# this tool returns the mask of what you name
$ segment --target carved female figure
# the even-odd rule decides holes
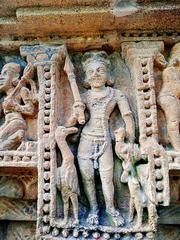
[[[33,117],[37,112],[37,107],[36,90],[35,86],[33,82],[29,77],[32,73],[32,68],[28,66],[25,69],[23,77],[19,80],[20,72],[20,65],[15,63],[7,63],[3,68],[1,72],[0,79],[0,91],[5,92],[7,96],[5,98],[3,104],[3,109],[5,116],[5,120],[4,124],[0,127],[0,150],[12,150],[16,149],[20,145],[24,138],[24,134],[26,129],[26,124],[24,116]],[[26,86],[27,82],[31,87],[31,92]]]
[[[82,95],[82,100],[90,114],[90,118],[83,128],[78,149],[78,162],[85,190],[90,206],[90,212],[86,221],[90,224],[95,225],[99,224],[98,209],[95,186],[94,173],[95,169],[99,170],[106,207],[106,211],[109,215],[116,226],[124,225],[124,220],[114,206],[114,196],[113,173],[113,156],[111,140],[109,129],[109,119],[112,112],[116,105],[117,104],[126,125],[126,131],[130,142],[134,143],[134,120],[127,100],[121,91],[112,88],[108,85],[112,85],[112,81],[109,74],[110,61],[107,58],[107,53],[103,52],[90,52],[85,54],[83,65],[87,79],[85,80],[86,86],[90,88],[87,92]]]

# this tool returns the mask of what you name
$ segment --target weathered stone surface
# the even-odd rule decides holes
[[[36,221],[36,210],[37,212],[36,205],[36,201],[22,200],[18,200],[6,198],[2,198],[1,196],[0,203],[0,219],[3,220],[7,220],[32,221]]]
[[[1,72],[0,79],[0,217],[2,225],[0,229],[0,238],[7,240],[20,239],[96,239],[163,239],[177,239],[179,232],[177,225],[180,221],[179,204],[180,137],[179,126],[179,46],[180,39],[179,30],[179,13],[180,7],[178,1],[138,0],[108,0],[96,1],[92,0],[64,1],[19,1],[1,1],[0,14],[0,68]]]
[[[173,24],[173,29],[179,30],[178,23],[178,7],[170,3],[168,4],[161,3],[160,5],[156,4],[149,4],[143,5],[143,3],[133,6],[131,1],[124,6],[116,4],[112,8],[112,6],[105,7],[103,2],[101,6],[93,6],[93,4],[85,7],[85,4],[79,4],[79,6],[67,6],[69,7],[59,6],[56,3],[52,5],[43,3],[39,6],[33,4],[29,5],[20,3],[19,5],[14,6],[14,10],[9,17],[4,17],[2,13],[1,23],[3,35],[13,34],[22,35],[36,34],[37,35],[45,35],[53,33],[57,33],[61,35],[75,35],[79,32],[84,32],[84,25],[92,32],[110,31],[116,29],[140,29],[145,30],[156,29],[156,27],[163,30],[169,30],[169,26],[163,23],[166,21]],[[93,25],[88,19],[97,18]],[[39,25],[31,25],[36,21],[43,24]],[[51,28],[48,27],[48,22],[51,21]],[[160,19],[157,23],[156,19]],[[57,27],[61,24],[61,28]],[[144,21],[140,20],[143,18]]]
[[[163,225],[159,225],[158,227],[158,231],[156,235],[156,239],[159,240],[167,240],[167,239],[171,240],[175,240],[179,238],[180,233],[179,226],[175,226]]]
[[[151,134],[144,134],[145,126],[139,111],[140,101],[137,105],[133,100],[144,89],[140,77],[135,78],[136,90],[133,87],[127,67],[118,54],[114,53],[110,57],[104,52],[97,51],[86,53],[82,59],[82,55],[73,55],[74,68],[64,46],[58,47],[43,46],[22,47],[21,52],[36,68],[39,84],[39,104],[38,137],[39,141],[38,158],[42,156],[43,160],[38,163],[41,178],[38,191],[39,205],[38,216],[40,216],[38,224],[38,234],[49,233],[49,223],[53,227],[52,236],[72,236],[66,229],[66,223],[72,229],[80,223],[80,231],[77,236],[81,236],[82,231],[92,231],[94,226],[99,228],[93,233],[93,237],[101,233],[97,232],[102,230],[105,234],[120,234],[129,231],[132,237],[140,234],[150,236],[156,227],[156,211],[154,206],[158,203],[167,205],[169,196],[168,189],[168,161],[164,160],[161,168],[162,157],[169,159],[165,151],[156,143],[158,129],[156,120],[158,116],[153,112],[154,129]],[[99,114],[101,120],[103,107],[94,112],[89,106],[95,101],[95,106],[103,100],[106,101],[106,96],[97,100],[103,92],[100,85],[100,80],[96,83],[91,74],[91,70],[101,78],[106,80],[108,84],[112,84],[114,79],[116,89],[122,89],[122,93],[105,86],[104,90],[117,91],[118,95],[112,95],[111,103],[118,102],[122,117],[118,117],[117,110],[113,113],[110,121],[110,134],[107,139],[115,138],[112,132],[121,126],[125,126],[130,143],[124,143],[124,134],[116,136],[116,147],[120,146],[120,149],[116,148],[117,155],[122,159],[123,163],[115,163],[114,173],[110,177],[114,176],[115,196],[107,194],[106,190],[110,181],[108,179],[106,187],[102,187],[99,181],[103,177],[95,174],[95,187],[93,194],[97,192],[99,196],[96,203],[91,203],[91,198],[88,197],[88,201],[93,207],[101,205],[101,213],[88,214],[89,210],[86,199],[80,197],[80,201],[84,202],[86,207],[77,202],[78,186],[79,181],[81,193],[89,183],[82,179],[87,176],[82,174],[83,169],[80,163],[76,171],[77,162],[73,163],[77,156],[82,158],[87,155],[90,144],[85,142],[82,149],[77,150],[77,136],[73,139],[67,144],[65,139],[68,134],[77,132],[77,128],[71,127],[78,122],[84,124],[87,118],[83,114],[86,105],[92,111],[90,116],[98,119]],[[35,220],[35,212],[26,215],[27,202],[25,199],[36,199],[36,177],[30,176],[23,177],[17,176],[20,172],[17,171],[13,181],[7,176],[2,177],[2,185],[11,186],[20,189],[16,184],[22,185],[24,190],[8,192],[5,187],[1,193],[3,197],[23,199],[15,202],[14,207],[18,208],[17,203],[22,202],[18,214],[18,219]],[[143,42],[139,44],[126,43],[124,49],[134,49],[129,56],[123,49],[123,56],[127,56],[130,67],[136,57],[143,56],[142,64],[145,64],[145,58],[152,59],[146,64],[151,78],[150,86],[153,98],[155,92],[153,66],[149,63],[162,64],[164,60],[159,52],[164,44],[158,42],[150,43]],[[105,214],[105,204],[106,210],[110,201],[107,196],[115,200],[123,217],[127,219],[127,212],[131,218],[126,222],[124,227],[117,227],[123,223],[123,218],[110,212]],[[2,219],[14,220],[17,216],[12,214],[13,208],[6,209],[7,202],[12,204],[15,200],[2,198],[4,204],[2,208],[6,213],[2,214]],[[28,154],[38,151],[36,146],[27,144],[23,145],[12,153],[20,157],[27,148],[31,150]],[[140,127],[140,148],[137,144],[131,150],[134,140],[134,133],[135,127],[133,119]],[[95,172],[101,172],[98,152],[104,144],[100,142],[99,149],[96,153],[98,158],[94,162]],[[82,141],[82,137],[87,128],[97,135],[99,130],[93,132],[98,122],[93,123],[92,131],[89,122],[81,133],[80,144]],[[56,166],[61,166],[58,191],[56,191]],[[73,203],[74,217],[74,223],[69,212],[68,202],[69,197]],[[143,219],[143,207],[149,207],[149,219]],[[92,87],[87,92],[86,99],[82,83],[87,87]],[[130,192],[126,186],[124,191],[121,181],[128,182]],[[98,95],[94,98],[89,94],[95,94],[94,89],[99,88]],[[4,174],[11,176],[11,170],[4,169]],[[82,60],[86,74],[84,75],[80,66]],[[134,164],[137,164],[137,176],[134,175]],[[56,139],[62,158],[55,147]],[[2,155],[8,158],[8,152],[1,151]],[[132,219],[136,224],[133,229],[130,223]],[[136,74],[140,67],[136,67],[132,74]],[[63,198],[63,206],[59,195],[59,190]],[[158,180],[161,176],[165,179],[162,183]],[[134,216],[134,209],[137,213],[138,219]],[[66,107],[58,108],[58,103]],[[117,66],[111,66],[109,60]],[[142,166],[138,161],[144,160]],[[130,205],[126,204],[130,197]],[[62,82],[59,76],[63,78],[63,89]],[[75,80],[76,76],[78,80],[76,85]],[[86,198],[88,194],[86,189],[85,194]],[[143,232],[136,234],[137,230]],[[97,71],[102,68],[102,73]],[[129,98],[129,104],[125,97]],[[124,119],[126,125],[122,125]],[[29,133],[32,126],[29,125]],[[14,157],[7,161],[13,161]],[[153,184],[153,188],[147,188]],[[79,204],[79,216],[77,215]],[[65,228],[61,233],[61,227]],[[145,70],[142,66],[143,75]],[[55,156],[56,150],[59,155]],[[9,165],[5,162],[4,167]],[[104,177],[107,178],[107,171]],[[144,164],[148,158],[148,163]],[[136,119],[139,114],[139,120]],[[148,198],[151,199],[148,204]],[[71,96],[67,95],[67,91]],[[61,127],[57,127],[60,123]],[[105,126],[106,131],[109,131]]]
[[[6,230],[6,235],[4,236],[4,240],[22,240],[20,239],[27,240],[35,240],[35,224],[34,222],[30,223],[24,222],[10,222],[6,227],[5,232]]]

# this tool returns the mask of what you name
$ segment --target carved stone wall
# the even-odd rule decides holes
[[[37,5],[36,0],[25,3],[12,1],[10,9],[3,1],[0,11],[0,25],[2,29],[0,36],[0,203],[0,239],[10,240],[31,239],[130,239],[151,239],[174,240],[179,238],[180,208],[179,178],[180,174],[180,69],[179,8],[178,2],[171,3],[164,1],[136,1],[67,1],[52,4],[52,1],[43,1]]]

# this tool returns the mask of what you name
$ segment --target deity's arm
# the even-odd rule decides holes
[[[72,92],[74,100],[73,109],[69,125],[71,125],[72,126],[77,124],[75,123],[84,124],[85,122],[85,116],[84,114],[85,106],[81,99],[79,90],[76,82],[76,78],[74,72],[74,67],[70,59],[68,54],[67,53],[65,61],[64,70],[66,73],[67,74],[70,85]]]
[[[126,127],[126,132],[128,136],[129,141],[132,143],[134,143],[135,139],[135,124],[132,112],[130,109],[130,107],[128,101],[126,97],[121,91],[117,90],[115,90],[115,94],[117,103],[123,119],[125,123]]]
[[[90,116],[88,107],[87,106],[87,92],[80,94],[82,102],[84,105],[84,111],[85,123],[88,121]]]
[[[87,118],[86,115],[85,108],[86,110],[86,99],[84,95],[85,94],[81,94],[81,101],[75,101],[72,107],[72,111],[70,116],[66,124],[65,123],[66,127],[71,127],[75,126],[79,121],[82,125],[83,124],[85,123]]]

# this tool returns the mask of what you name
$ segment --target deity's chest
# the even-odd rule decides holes
[[[90,114],[91,118],[108,119],[109,117],[109,116],[113,110],[116,103],[116,102],[113,96],[113,92],[111,91],[109,94],[104,97],[100,98],[98,98],[94,97],[89,94],[88,98],[87,99],[87,104]]]

